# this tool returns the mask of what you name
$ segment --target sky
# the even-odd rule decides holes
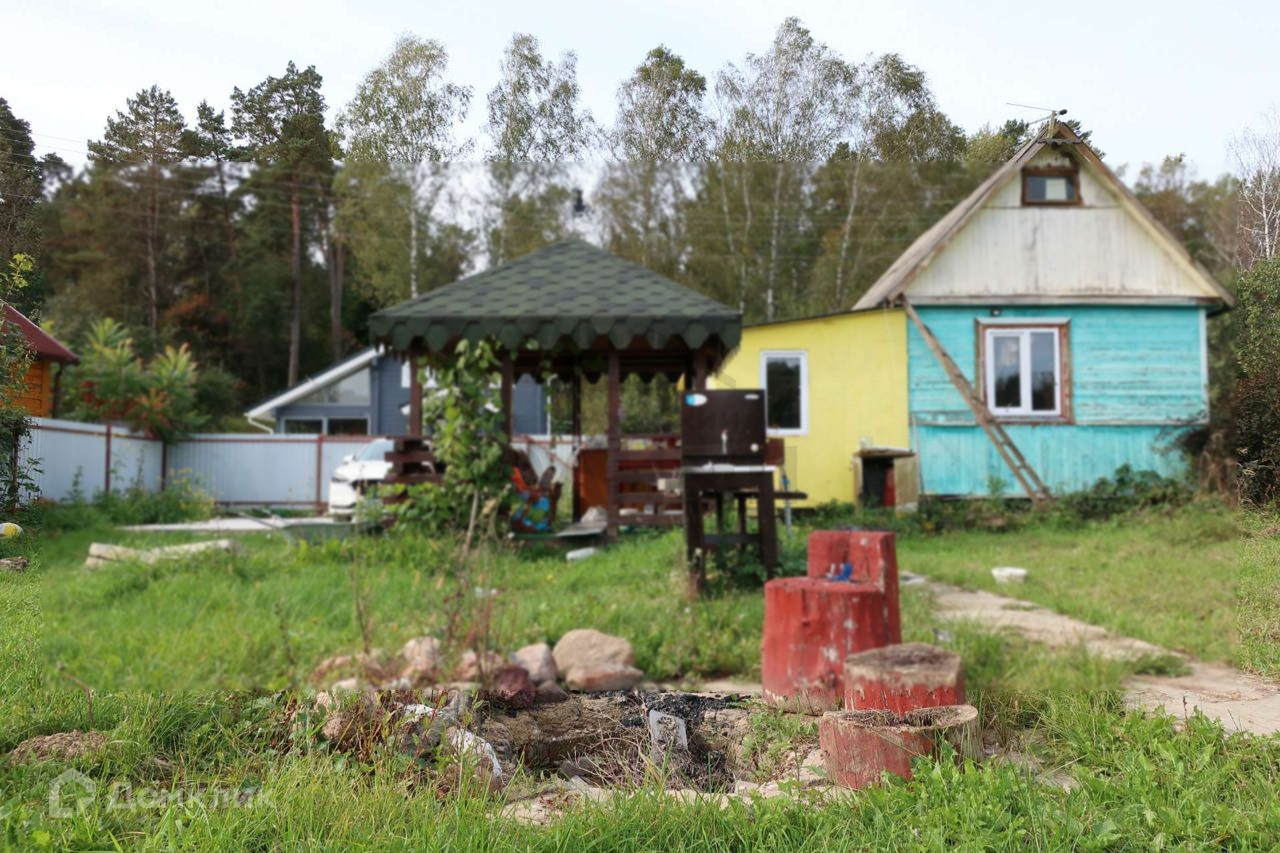
[[[470,130],[479,130],[485,94],[496,84],[502,51],[514,31],[534,34],[547,54],[576,51],[584,105],[606,124],[613,117],[616,89],[654,45],[665,44],[710,79],[726,64],[765,50],[783,17],[797,15],[816,37],[852,61],[894,51],[926,72],[942,110],[967,131],[1011,117],[1034,119],[1045,114],[1008,103],[1069,109],[1067,117],[1080,119],[1113,166],[1129,164],[1128,180],[1143,163],[1182,153],[1205,178],[1230,170],[1229,141],[1247,126],[1261,126],[1264,111],[1280,105],[1280,65],[1274,54],[1280,39],[1280,2],[1191,3],[1184,0],[1017,4],[984,0],[900,0],[778,3],[765,0],[607,0],[600,2],[489,0],[415,2],[318,0],[294,4],[225,0],[216,4],[0,0],[0,26],[6,33],[0,59],[0,93],[19,117],[30,122],[39,152],[56,151],[72,162],[83,162],[86,139],[100,137],[106,119],[138,90],[154,84],[171,90],[190,119],[201,99],[226,109],[233,86],[247,89],[269,75],[279,75],[289,60],[319,69],[331,114],[348,101],[360,79],[386,55],[398,33],[408,32],[446,44],[454,81],[475,87]]]

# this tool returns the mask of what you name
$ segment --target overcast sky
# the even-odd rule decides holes
[[[783,17],[797,14],[816,36],[851,60],[893,51],[926,71],[942,108],[967,131],[1011,116],[1034,118],[1038,114],[1006,105],[1010,102],[1065,109],[1085,123],[1112,165],[1131,164],[1129,179],[1141,164],[1184,152],[1205,178],[1229,169],[1229,139],[1280,100],[1280,2],[1131,2],[1011,3],[986,0],[899,0],[777,3],[764,0],[603,0],[599,2],[472,0],[416,2],[313,0],[292,7],[267,1],[225,0],[215,4],[0,0],[4,36],[0,59],[0,92],[18,116],[29,121],[40,151],[55,150],[76,163],[84,160],[84,140],[100,136],[105,120],[135,92],[154,83],[171,90],[189,118],[201,98],[225,109],[233,85],[248,88],[292,61],[320,70],[331,114],[347,101],[359,79],[386,54],[398,32],[441,40],[449,49],[453,79],[476,89],[470,122],[478,128],[485,94],[495,84],[501,51],[516,30],[534,34],[548,53],[576,50],[584,102],[602,122],[612,120],[615,88],[655,45],[663,42],[710,79],[726,63],[765,49]]]

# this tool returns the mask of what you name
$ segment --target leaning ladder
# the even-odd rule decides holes
[[[964,399],[982,428],[1033,503],[1039,505],[1051,499],[1050,491],[1028,463],[999,422],[995,418],[946,350],[919,316],[911,304],[903,300],[903,307],[930,349],[941,364],[952,383]]]

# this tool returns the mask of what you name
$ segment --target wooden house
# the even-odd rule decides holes
[[[1206,318],[1231,306],[1232,296],[1200,266],[1079,136],[1066,126],[1052,121],[964,200],[915,241],[846,315],[792,322],[780,336],[781,325],[748,328],[744,333],[745,365],[734,361],[725,370],[741,379],[779,352],[804,353],[809,378],[800,398],[843,392],[851,397],[845,417],[854,423],[837,445],[823,441],[801,454],[797,486],[819,499],[850,500],[858,446],[851,437],[869,435],[872,443],[904,444],[917,453],[921,490],[940,495],[1022,494],[1019,478],[992,434],[1001,435],[1051,493],[1081,489],[1125,466],[1167,474],[1179,472],[1183,462],[1168,446],[1178,431],[1208,419]],[[846,336],[864,336],[876,315],[902,329],[901,336],[884,338],[870,358],[826,366],[833,353],[814,333],[835,323]],[[896,395],[879,393],[865,372],[886,372],[904,383],[905,407]],[[896,430],[879,430],[875,419],[886,406],[899,418]],[[843,372],[847,377],[842,386],[820,388],[810,380]],[[850,485],[840,494],[819,485],[839,478]],[[806,469],[827,469],[811,484]]]
[[[32,351],[32,360],[26,372],[24,391],[18,401],[28,414],[34,417],[50,417],[56,415],[60,396],[61,374],[66,365],[79,363],[79,357],[64,345],[10,305],[4,304],[5,321],[26,343]]]
[[[411,378],[407,361],[376,347],[369,347],[312,378],[303,381],[261,402],[244,414],[250,421],[276,433],[337,435],[404,435],[408,429]],[[515,427],[517,434],[540,436],[548,433],[548,413],[543,387],[530,377],[522,377],[515,387]]]

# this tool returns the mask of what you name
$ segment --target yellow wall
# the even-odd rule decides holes
[[[788,470],[792,489],[808,493],[808,506],[834,500],[849,502],[854,500],[851,461],[862,439],[875,446],[909,447],[907,396],[906,319],[902,310],[892,309],[815,318],[746,328],[739,348],[711,383],[716,388],[762,388],[761,352],[775,350],[806,352],[808,369],[808,429],[805,435],[786,437]]]

